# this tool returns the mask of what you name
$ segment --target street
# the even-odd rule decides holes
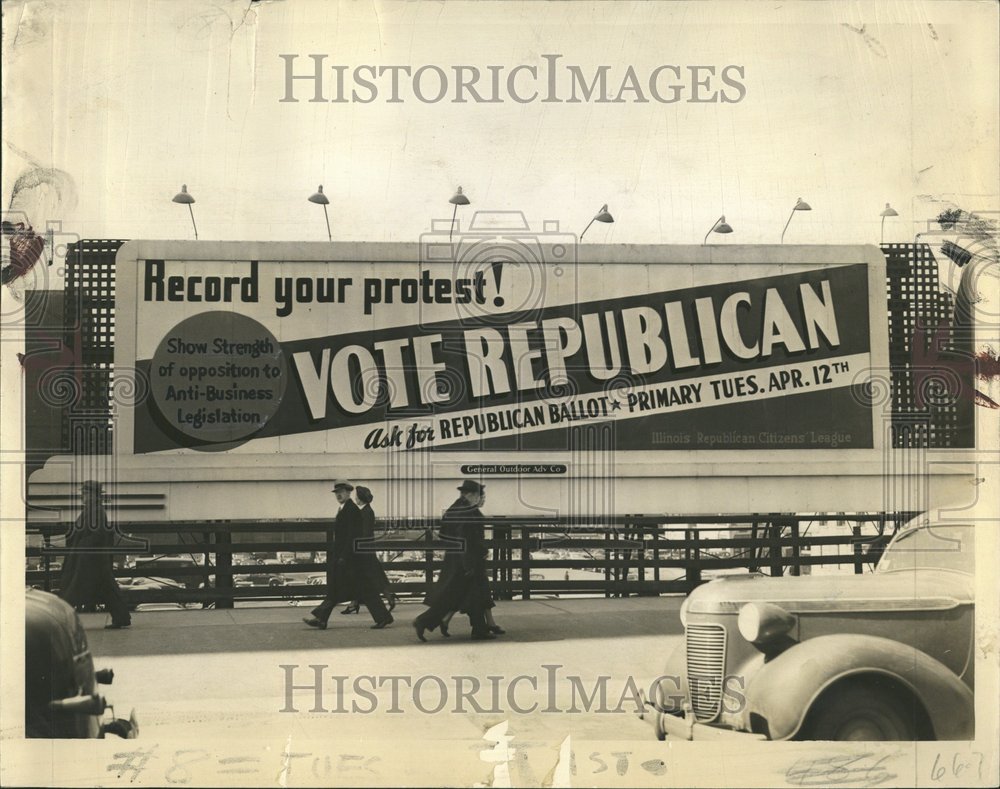
[[[645,691],[680,638],[679,597],[652,598],[553,600],[500,603],[494,613],[508,633],[491,642],[471,642],[467,622],[460,614],[452,622],[450,639],[429,632],[427,644],[418,641],[410,623],[423,606],[402,602],[395,611],[396,624],[383,631],[372,631],[366,611],[356,616],[334,614],[326,631],[309,629],[300,621],[310,606],[137,612],[130,630],[104,630],[104,615],[82,615],[97,668],[113,666],[116,680],[106,695],[120,704],[119,715],[135,706],[143,738],[247,738],[299,736],[324,739],[465,740],[481,745],[483,732],[507,719],[512,733],[526,740],[557,741],[569,734],[589,740],[651,739],[649,727],[635,717],[634,687]],[[324,679],[318,696],[313,689],[317,670]],[[285,684],[307,687],[290,691]]]

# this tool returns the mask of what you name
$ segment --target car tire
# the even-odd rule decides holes
[[[816,701],[807,718],[806,724],[797,739],[839,741],[913,741],[919,739],[915,709],[901,698],[900,694],[871,682],[849,682],[830,689]]]

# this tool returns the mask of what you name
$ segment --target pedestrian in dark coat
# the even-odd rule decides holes
[[[373,544],[368,543],[359,550],[361,557],[368,565],[367,571],[380,593],[386,596],[388,601],[388,609],[391,613],[398,601],[398,597],[392,590],[390,581],[380,560],[375,552]],[[355,494],[359,503],[359,508],[362,520],[362,534],[366,541],[374,538],[376,518],[371,503],[374,497],[370,489],[360,485],[355,488]],[[354,600],[340,613],[347,614],[359,613],[360,601]]]
[[[468,615],[474,640],[487,640],[495,638],[487,626],[486,611],[492,604],[492,596],[486,571],[485,519],[479,508],[485,500],[485,487],[472,480],[465,480],[459,488],[461,495],[445,512],[440,532],[441,536],[460,541],[461,551],[452,550],[446,553],[445,564],[437,581],[426,598],[430,607],[416,618],[413,623],[419,639],[424,640],[424,632],[438,627],[451,611],[461,610]]]
[[[332,550],[328,551],[328,572],[329,584],[328,595],[318,607],[312,611],[312,617],[305,617],[303,621],[311,627],[325,629],[331,613],[338,603],[357,600],[367,607],[375,622],[372,629],[381,629],[392,623],[393,618],[382,603],[377,582],[372,576],[370,565],[357,550],[357,544],[363,537],[363,520],[359,509],[349,496],[354,486],[345,480],[337,480],[332,490],[341,506],[334,522]]]
[[[89,480],[82,484],[83,508],[73,527],[66,535],[66,554],[61,575],[60,597],[76,608],[104,604],[111,615],[112,621],[106,628],[117,629],[131,626],[131,617],[113,573],[113,551],[115,544],[114,530],[109,523],[102,503],[103,491],[101,483]]]

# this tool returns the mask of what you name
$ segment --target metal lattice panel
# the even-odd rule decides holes
[[[81,369],[78,378],[81,390],[78,397],[67,409],[63,417],[63,446],[76,454],[104,454],[112,451],[111,395],[113,383],[115,280],[115,257],[124,240],[81,240],[70,245],[66,259],[65,340],[77,353]]]
[[[943,340],[950,342],[953,301],[950,294],[940,287],[937,262],[929,244],[883,244],[882,249],[887,261],[887,295],[889,315],[889,356],[891,372],[893,446],[899,448],[917,447],[944,448],[954,446],[958,418],[956,406],[947,404],[919,405],[916,389],[918,382],[913,370],[914,342],[923,337],[924,347],[916,349],[918,357],[928,353],[933,358],[933,343]]]

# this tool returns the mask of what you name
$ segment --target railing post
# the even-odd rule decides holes
[[[801,572],[800,551],[801,547],[800,540],[800,524],[798,520],[793,520],[790,524],[790,530],[792,539],[790,576],[800,576]]]
[[[205,530],[202,534],[202,564],[204,571],[202,577],[202,583],[205,589],[209,589],[209,582],[210,570],[213,566],[211,559],[213,551],[213,533]]]
[[[685,546],[686,575],[686,581],[689,592],[696,588],[701,582],[700,551],[698,529],[689,529],[685,531],[685,541],[690,542],[695,542],[694,546],[688,545]]]
[[[51,534],[46,530],[43,534],[43,555],[42,555],[44,571],[44,591],[51,591],[51,556],[49,552],[51,549]],[[63,565],[65,567],[66,555],[63,555]]]
[[[230,530],[216,531],[214,535],[215,551],[215,567],[216,573],[215,590],[225,596],[216,598],[215,605],[216,609],[230,609],[234,608],[232,561],[232,539]]]
[[[530,529],[526,526],[521,526],[520,554],[521,582],[521,595],[523,600],[529,600],[531,596],[531,589],[530,566],[531,559],[530,548]]]
[[[505,557],[507,561],[505,572],[505,580],[508,600],[514,600],[515,594],[513,556],[515,539],[514,541],[513,525],[506,527],[506,538]]]
[[[638,525],[635,530],[637,541],[639,544],[637,562],[637,596],[643,596],[649,594],[645,579],[646,563],[646,539],[649,528],[647,525]]]
[[[768,526],[769,543],[770,565],[770,576],[781,576],[783,573],[783,559],[780,539],[782,530],[782,525],[780,520],[772,520]]]
[[[605,544],[604,553],[605,597],[609,598],[613,597],[612,588],[612,578],[611,541],[611,535],[609,530],[605,530],[604,535],[604,540]]]
[[[512,547],[512,526],[504,525],[499,527],[494,527],[494,538],[497,542],[494,551],[494,558],[497,564],[494,575],[499,578],[499,586],[496,590],[498,597],[503,600],[512,600],[514,595],[513,586],[513,569],[511,565],[513,560]]]
[[[653,540],[653,558],[654,566],[653,571],[654,575],[655,591],[656,596],[659,596],[661,590],[660,585],[661,578],[660,573],[660,555],[661,525],[657,524],[651,527]]]
[[[428,588],[430,587],[433,582],[434,566],[433,568],[434,558],[434,553],[433,549],[427,549],[425,552],[425,582]],[[428,528],[424,535],[428,541],[433,540],[434,534],[431,528]]]
[[[855,574],[863,574],[864,570],[863,553],[863,549],[861,541],[862,532],[860,523],[852,526],[852,533],[854,538],[853,545],[854,562]]]
[[[325,530],[325,534],[326,580],[326,588],[324,591],[324,595],[331,593],[334,588],[335,563],[333,550],[334,546],[334,531],[331,523]]]

